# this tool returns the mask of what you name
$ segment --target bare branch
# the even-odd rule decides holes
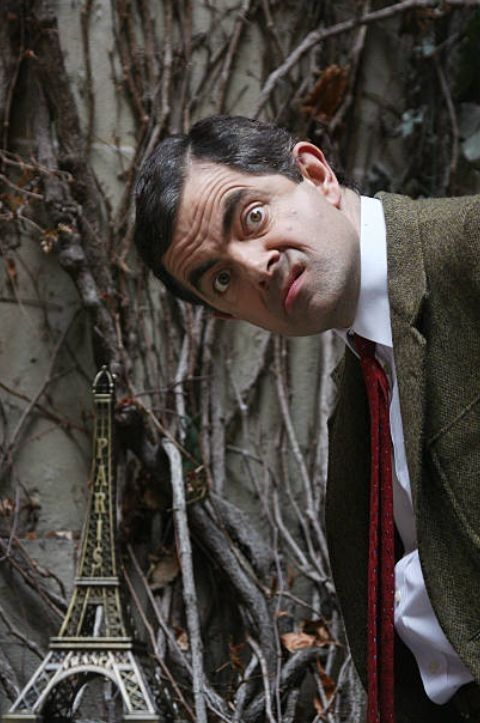
[[[45,654],[45,651],[40,650],[39,646],[32,640],[28,638],[12,623],[2,605],[0,603],[0,617],[3,621],[7,628],[10,634],[15,637],[23,643],[42,661]]]
[[[195,704],[195,711],[197,723],[207,723],[207,718],[204,693],[203,646],[201,638],[199,617],[192,562],[192,555],[186,509],[186,503],[181,458],[178,450],[169,440],[165,440],[163,446],[169,458],[171,467],[171,478],[173,498],[173,514],[176,526],[178,555],[182,572],[183,593],[186,611],[187,623],[192,661],[193,685],[193,693]]]

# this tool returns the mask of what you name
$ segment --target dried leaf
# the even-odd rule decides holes
[[[156,558],[154,562],[151,566],[148,573],[148,581],[153,592],[166,586],[176,578],[179,572],[179,564],[177,556],[175,552],[174,552],[164,554],[160,559]]]
[[[302,111],[307,114],[322,122],[329,122],[332,118],[339,107],[344,97],[348,87],[349,75],[349,67],[343,67],[333,64],[323,70],[311,91],[305,98]]]
[[[324,619],[318,619],[314,620],[307,620],[302,623],[302,631],[315,637],[315,646],[320,647],[339,644],[332,638]]]
[[[316,713],[323,719],[325,719],[324,712],[324,708],[320,698],[316,697],[315,697],[313,702]]]
[[[327,719],[327,714],[329,706],[325,707],[323,705],[319,697],[315,697],[313,702],[315,710],[318,716],[321,720],[326,721]]]
[[[327,674],[319,659],[317,659],[316,662],[317,667],[322,684],[323,690],[324,690],[327,701],[330,702],[334,695],[336,690],[336,685],[334,680],[329,676]]]
[[[45,254],[51,253],[58,241],[58,232],[54,229],[47,229],[43,231],[42,236],[40,243],[42,249]]]
[[[300,632],[293,632],[287,633],[281,636],[281,641],[284,647],[290,652],[312,647],[315,645],[315,636]]]
[[[321,720],[327,720],[327,715],[329,712],[333,703],[336,690],[335,682],[326,673],[318,658],[316,662],[327,704],[325,707],[319,697],[315,697],[313,702],[316,711]]]
[[[4,260],[9,280],[12,284],[15,284],[17,280],[17,272],[16,265],[13,259],[8,257],[4,257]]]
[[[288,564],[287,567],[287,583],[289,588],[292,587],[297,577],[297,572],[295,568],[292,565]]]
[[[176,641],[179,647],[183,652],[187,652],[189,649],[189,644],[188,635],[186,631],[179,629],[177,629]]]
[[[25,204],[24,198],[22,196],[11,193],[5,193],[0,196],[0,198],[8,207],[11,211],[15,212]]]
[[[229,655],[232,666],[238,670],[243,671],[245,666],[243,661],[241,657],[241,654],[245,647],[245,643],[244,642],[237,644],[229,643],[228,647],[229,651]]]
[[[73,235],[74,231],[72,227],[68,225],[63,223],[59,223],[57,227],[59,232],[60,232],[67,235]]]
[[[38,536],[37,537],[37,533],[34,531],[30,531],[25,534],[25,538],[28,540],[36,540]]]
[[[72,530],[51,530],[46,533],[44,537],[51,539],[60,539],[73,540],[73,534]]]
[[[15,507],[15,503],[14,500],[8,497],[0,498],[0,516],[5,517],[10,517]]]

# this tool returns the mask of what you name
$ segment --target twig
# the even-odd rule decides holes
[[[172,631],[169,627],[162,614],[157,601],[147,581],[132,547],[128,544],[127,548],[136,572],[141,582],[149,600],[158,623],[169,644],[171,650],[175,651],[176,662],[180,662],[184,672],[190,679],[192,676],[192,666],[179,646]],[[223,701],[220,697],[208,684],[206,680],[204,682],[205,692],[208,705],[213,714],[222,720],[228,721],[229,719],[226,713],[226,707]]]
[[[275,22],[272,16],[270,5],[270,0],[261,0],[262,9],[265,19],[267,31],[270,35],[276,48],[278,54],[282,62],[285,58],[285,57]]]
[[[10,74],[6,73],[7,68],[2,69],[5,73],[4,78],[8,85],[7,91],[5,95],[2,135],[2,147],[6,149],[8,142],[8,138],[10,127],[10,119],[14,94],[18,79],[25,51],[25,38],[24,15],[20,12],[19,17],[20,23],[19,44],[16,50],[16,57],[13,70]],[[6,16],[9,12],[8,6],[3,9],[2,16],[2,21],[8,29],[5,35],[8,35],[9,25]],[[3,46],[1,54],[7,55],[7,49]],[[7,69],[11,72],[11,67]],[[6,41],[6,38],[1,39]]]
[[[318,519],[318,512],[314,507],[314,503],[310,479],[301,450],[299,445],[290,414],[284,382],[281,370],[281,340],[276,336],[275,343],[275,358],[276,362],[275,369],[277,392],[283,419],[287,433],[291,449],[298,466],[306,499],[306,508],[305,513],[310,523],[317,534],[317,538],[324,560],[328,560],[328,555],[325,537],[323,530],[321,530]]]
[[[31,198],[35,200],[44,200],[44,195],[34,192],[28,190],[19,186],[13,182],[6,176],[4,174],[0,174],[0,180],[7,184],[11,188],[17,192],[27,197],[27,198]]]
[[[17,439],[23,428],[32,410],[35,406],[47,387],[51,382],[53,369],[57,359],[57,356],[70,330],[81,309],[77,309],[57,341],[53,350],[47,373],[40,387],[24,410],[12,434],[2,458],[2,467],[11,465],[12,455]]]
[[[10,620],[1,604],[0,605],[0,618],[2,619],[8,630],[11,634],[27,646],[39,659],[43,660],[44,656],[44,652],[40,650],[40,649],[36,643],[25,636]]]
[[[451,129],[451,141],[452,145],[450,162],[446,168],[443,183],[443,188],[447,191],[451,183],[451,179],[455,174],[458,162],[459,136],[459,131],[457,118],[454,105],[448,84],[438,56],[435,52],[433,59],[442,92],[446,103]]]
[[[181,459],[177,447],[168,440],[164,440],[163,447],[170,461],[172,493],[173,497],[173,514],[175,522],[178,554],[182,577],[183,592],[192,662],[193,686],[196,719],[198,723],[207,723],[207,718],[204,691],[203,648],[200,630],[200,624],[193,571],[192,554],[186,508],[186,502]]]
[[[240,40],[243,29],[253,0],[243,0],[243,2],[236,19],[225,59],[221,71],[218,83],[217,100],[218,113],[223,113],[225,108],[226,93],[228,88],[228,83],[231,76],[231,68]]]
[[[195,721],[195,715],[185,699],[173,676],[162,658],[158,652],[156,639],[154,631],[146,616],[134,586],[126,570],[124,570],[123,574],[136,608],[148,633],[155,656],[155,658],[159,665],[165,677],[166,677],[176,694],[190,720]]]
[[[40,585],[35,577],[28,571],[23,568],[21,564],[17,561],[12,553],[6,555],[8,550],[7,545],[1,537],[0,540],[0,548],[11,566],[19,573],[29,587],[31,587],[42,599],[45,603],[59,619],[63,619],[66,606],[62,602],[58,595],[45,588]]]
[[[72,422],[67,418],[60,415],[48,409],[37,401],[34,406],[48,419],[56,422],[61,427],[67,429],[75,429],[78,431],[85,433],[86,431],[85,427],[83,427]],[[7,385],[0,381],[0,388],[7,392],[9,394],[30,404],[32,400],[28,396],[9,387]],[[23,299],[21,303],[26,303]]]
[[[39,575],[45,579],[53,579],[57,584],[61,594],[55,597],[58,603],[62,608],[66,608],[67,603],[65,587],[63,581],[52,571],[42,566],[28,554],[18,538],[15,538],[15,545],[29,566],[35,570]]]
[[[12,523],[8,540],[4,554],[0,558],[0,562],[2,562],[10,556],[11,552],[11,548],[16,535],[16,531],[20,509],[20,486],[21,485],[17,484],[15,491],[14,514],[13,523]]]
[[[0,682],[2,685],[9,700],[12,702],[19,696],[20,690],[16,674],[1,648],[0,649]]]
[[[271,692],[270,688],[271,684],[268,670],[266,662],[259,645],[251,636],[247,636],[247,642],[252,649],[256,657],[259,662],[262,673],[262,677],[264,690],[264,699],[266,719],[271,723],[276,723],[273,714],[272,707]]]
[[[81,10],[80,17],[83,55],[85,64],[86,74],[86,85],[87,109],[88,115],[86,137],[85,141],[86,145],[86,155],[90,153],[92,142],[95,111],[95,95],[93,89],[93,81],[90,48],[90,20],[93,4],[93,0],[86,0]]]
[[[354,87],[356,82],[360,60],[364,48],[367,32],[367,26],[363,25],[359,29],[349,57],[349,65],[348,88],[347,92],[340,106],[329,124],[329,131],[332,136],[342,122],[354,99]],[[370,10],[370,0],[365,0],[363,8],[363,15],[367,14]]]
[[[257,667],[259,662],[256,656],[253,654],[243,673],[243,678],[238,687],[235,693],[234,705],[235,709],[234,715],[231,723],[241,723],[241,721],[245,705],[251,688],[252,680],[251,680],[253,673]]]
[[[183,341],[178,365],[175,377],[174,384],[176,407],[178,419],[178,436],[183,447],[186,434],[186,425],[185,420],[186,414],[186,410],[183,386],[184,381],[188,374],[188,364],[190,341],[188,334],[185,334]]]
[[[300,680],[303,675],[305,670],[316,658],[321,656],[323,652],[321,648],[308,648],[297,652],[289,658],[283,667],[280,683],[284,694]],[[258,720],[265,706],[265,694],[261,693],[254,699],[245,712],[243,723],[253,723]]]
[[[52,375],[53,369],[57,360],[57,356],[73,324],[81,310],[77,308],[72,317],[58,339],[54,347],[46,375],[40,387],[27,405],[19,419],[4,453],[2,461],[2,465],[11,458],[12,452],[15,446],[17,438],[20,433],[32,410],[52,380]]]

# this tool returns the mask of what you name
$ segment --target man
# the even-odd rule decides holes
[[[355,191],[341,185],[320,149],[307,142],[297,142],[283,129],[243,118],[211,117],[197,123],[188,134],[164,140],[144,165],[137,186],[137,247],[146,262],[173,293],[191,302],[205,304],[222,318],[239,318],[284,335],[306,335],[337,329],[348,344],[344,362],[337,374],[339,398],[330,429],[330,454],[327,502],[327,528],[332,569],[356,666],[365,683],[370,444],[369,414],[353,333],[376,343],[376,356],[390,380],[389,408],[394,468],[393,490],[395,524],[403,546],[395,570],[395,597],[397,721],[404,722],[480,720],[480,620],[480,384],[476,370],[480,347],[479,289],[480,198],[416,201],[380,193],[377,199],[360,198]]]

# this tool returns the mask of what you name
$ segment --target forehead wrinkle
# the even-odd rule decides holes
[[[172,267],[173,273],[187,280],[185,269],[191,258],[198,250],[207,238],[210,227],[209,221],[216,205],[208,202],[208,195],[215,192],[215,184],[208,183],[202,187],[200,193],[192,193],[188,199],[188,204],[186,208],[186,201],[188,193],[188,185],[191,176],[188,177],[180,207],[179,222],[174,233],[175,248]],[[205,195],[207,195],[207,200],[205,201]]]
[[[195,269],[213,256],[218,258],[224,238],[222,232],[222,222],[224,215],[225,195],[234,195],[242,189],[248,191],[250,178],[246,179],[240,174],[234,174],[225,166],[192,158],[188,162],[187,176],[182,195],[178,217],[173,236],[173,245],[166,251],[164,258],[172,273],[179,281],[188,282],[191,272],[191,268]],[[208,258],[200,251],[204,243],[207,249]]]

